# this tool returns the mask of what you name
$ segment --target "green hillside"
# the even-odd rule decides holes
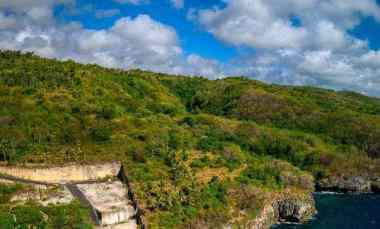
[[[126,71],[79,64],[72,61],[57,61],[11,51],[1,51],[0,56],[0,161],[7,161],[11,164],[34,163],[62,164],[67,162],[122,161],[132,182],[138,199],[143,207],[146,220],[152,228],[185,228],[190,224],[196,228],[213,227],[233,221],[238,225],[253,218],[267,198],[276,193],[289,189],[300,195],[313,189],[314,183],[325,178],[363,176],[371,179],[380,177],[380,100],[349,92],[337,92],[318,88],[271,85],[241,77],[212,80],[195,77],[174,76],[136,70]],[[236,217],[240,211],[245,211],[245,217]]]

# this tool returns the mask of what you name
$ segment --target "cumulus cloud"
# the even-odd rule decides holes
[[[375,0],[339,0],[335,1],[327,0],[307,0],[303,1],[293,0],[235,0],[233,1],[226,1],[226,5],[221,8],[216,7],[200,10],[192,14],[192,18],[197,20],[206,30],[222,41],[240,47],[250,47],[255,51],[250,55],[246,55],[237,59],[229,71],[235,74],[244,74],[254,76],[259,79],[271,82],[300,85],[309,84],[339,89],[352,89],[367,92],[371,94],[380,95],[380,80],[379,51],[369,50],[367,42],[354,37],[347,32],[359,24],[364,17],[372,17],[380,23],[380,8]]]
[[[220,63],[214,60],[205,59],[200,56],[195,54],[190,54],[187,58],[188,67],[189,69],[185,71],[189,73],[192,75],[205,76],[214,79],[225,77],[224,76],[223,70]]]
[[[237,45],[245,45],[256,48],[265,48],[269,49],[278,48],[307,48],[320,45],[339,47],[343,46],[346,42],[345,31],[353,27],[359,23],[362,16],[374,16],[380,20],[380,9],[374,0],[364,0],[360,1],[348,0],[342,1],[318,0],[307,0],[303,1],[289,0],[278,1],[274,0],[236,0],[234,1],[228,1],[227,6],[222,9],[217,8],[201,10],[198,13],[198,19],[201,24],[205,26],[207,30],[223,41]],[[301,22],[301,26],[293,24],[294,17],[298,18]]]
[[[208,30],[223,41],[237,45],[245,45],[253,47],[268,48],[297,47],[302,44],[306,37],[305,29],[301,28],[293,27],[289,20],[285,20],[279,17],[274,17],[266,1],[259,1],[239,0],[237,1],[231,1],[226,8],[222,9],[201,10],[199,13],[199,20],[201,24],[205,25]]]

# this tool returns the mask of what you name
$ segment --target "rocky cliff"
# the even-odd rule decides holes
[[[316,191],[330,191],[334,192],[353,193],[380,193],[380,178],[376,178],[365,176],[354,176],[350,177],[344,176],[338,177],[331,177],[323,179],[317,182],[316,187]]]
[[[290,222],[303,223],[311,219],[316,212],[315,203],[311,192],[295,192],[291,190],[286,190],[286,191],[276,195],[273,200],[266,203],[256,219],[247,224],[247,228],[254,229],[266,229],[277,223]]]

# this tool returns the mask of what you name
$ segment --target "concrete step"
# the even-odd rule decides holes
[[[129,222],[136,214],[135,210],[128,198],[127,194],[127,190],[126,186],[119,181],[112,181],[108,182],[85,184],[78,184],[77,187],[90,203],[99,215],[100,225],[114,225],[122,223]]]

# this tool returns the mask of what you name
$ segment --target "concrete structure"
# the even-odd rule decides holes
[[[101,225],[112,225],[116,224],[125,223],[132,220],[136,213],[134,208],[127,195],[127,190],[125,186],[119,181],[108,182],[87,184],[78,184],[77,186],[90,203],[93,208],[97,211],[100,221]]]
[[[63,204],[71,202],[76,198],[85,206],[89,206],[91,217],[95,224],[104,229],[129,229],[144,228],[140,215],[136,213],[137,205],[128,188],[128,180],[123,171],[123,169],[120,162],[109,163],[88,165],[71,165],[59,167],[29,166],[17,167],[0,165],[0,182],[7,183],[21,183],[26,184],[32,187],[31,189],[12,197],[11,202],[25,202],[30,200],[39,201],[42,205],[55,204]],[[116,179],[117,177],[122,180]]]
[[[71,165],[59,167],[22,167],[4,166],[0,166],[0,174],[8,175],[14,177],[37,182],[42,181],[46,183],[56,184],[59,183],[86,182],[86,181],[103,179],[109,177],[115,177],[119,173],[121,166],[120,162],[111,163],[88,165]]]

